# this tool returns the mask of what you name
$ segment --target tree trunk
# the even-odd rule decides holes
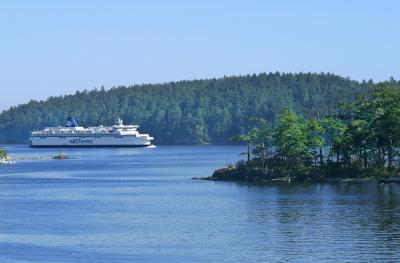
[[[383,167],[383,161],[382,154],[383,156],[383,151],[381,143],[381,141],[378,137],[377,146],[377,167],[380,169],[384,168]]]
[[[314,166],[317,166],[317,163],[318,157],[315,151],[313,155],[314,155]]]
[[[368,167],[367,152],[366,147],[364,144],[363,155],[363,159],[364,169],[367,169]]]
[[[323,155],[323,151],[322,147],[319,148],[319,152],[320,166],[322,167],[324,164]]]
[[[336,153],[336,163],[339,164],[340,155],[339,154],[339,149]]]
[[[262,146],[262,169],[265,175],[267,171],[266,163],[267,155],[267,147],[266,149],[265,144],[263,141]]]
[[[388,168],[392,168],[393,166],[393,153],[392,144],[392,140],[391,137],[389,141],[388,152]]]
[[[250,141],[248,141],[248,145],[246,146],[248,146],[247,149],[248,147],[247,152],[247,162],[251,161],[250,160]]]

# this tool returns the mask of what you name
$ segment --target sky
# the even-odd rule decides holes
[[[44,1],[0,1],[0,111],[19,104],[25,103],[32,99],[39,100],[52,96],[71,94],[78,90],[98,88],[102,86],[108,89],[114,86],[196,79],[269,72],[330,72],[357,80],[370,79],[380,81],[393,77],[400,80],[400,1],[337,0],[331,1],[292,0],[260,1],[251,0],[153,1],[88,1]]]

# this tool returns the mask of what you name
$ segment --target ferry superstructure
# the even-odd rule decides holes
[[[65,126],[51,127],[47,127],[39,131],[35,131],[31,132],[30,143],[30,147],[40,147],[44,148],[57,147],[63,148],[64,147],[143,147],[150,146],[153,139],[155,139],[148,134],[140,134],[137,130],[139,126],[135,125],[124,125],[122,120],[118,118],[115,125],[111,126],[83,127],[79,126],[77,122],[73,117],[68,117]]]

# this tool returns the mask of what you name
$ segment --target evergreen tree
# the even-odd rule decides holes
[[[396,175],[400,174],[400,137],[399,133],[400,127],[400,88],[387,82],[378,84],[355,102],[351,104],[342,104],[338,112],[322,119],[316,118],[305,119],[288,108],[284,109],[278,116],[274,127],[268,127],[265,121],[260,122],[247,133],[238,137],[249,142],[248,156],[250,156],[250,144],[252,149],[253,159],[249,158],[246,164],[237,169],[230,169],[229,172],[235,173],[236,178],[248,180],[263,179],[270,179],[280,177],[309,180],[313,179],[320,180],[326,176],[338,176],[353,177],[371,175],[375,176]],[[216,174],[225,178],[229,178],[221,172]],[[245,174],[241,178],[240,173]]]
[[[62,125],[68,116],[75,116],[81,125],[86,126],[113,124],[116,117],[120,117],[126,122],[140,125],[140,131],[151,134],[156,139],[155,144],[214,143],[228,143],[230,138],[248,131],[254,125],[249,116],[263,117],[270,123],[274,123],[277,116],[285,107],[289,107],[308,120],[318,114],[332,114],[337,111],[339,101],[354,102],[358,96],[366,93],[373,85],[372,81],[359,82],[331,74],[314,74],[310,73],[288,74],[276,72],[274,73],[200,80],[138,85],[128,87],[122,86],[106,90],[102,87],[98,90],[76,92],[74,95],[51,97],[44,101],[33,101],[9,109],[0,113],[0,142],[28,142],[29,132],[48,126]],[[392,79],[393,85],[399,84]]]

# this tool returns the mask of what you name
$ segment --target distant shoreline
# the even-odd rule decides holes
[[[155,143],[154,145],[159,146],[246,146],[246,144],[244,143],[212,143],[192,144],[159,144]],[[29,146],[29,143],[1,143],[1,145],[6,146],[18,145],[19,146]],[[49,149],[53,148],[64,148],[64,147],[64,146],[59,146],[61,147],[48,147]],[[46,147],[35,147],[38,148],[48,148]],[[115,146],[113,147],[115,148],[119,148],[121,147]],[[139,148],[137,147],[131,147],[134,148]],[[70,148],[69,147],[65,147],[65,148]],[[89,148],[91,147],[86,147]],[[103,147],[106,148],[108,147]]]

